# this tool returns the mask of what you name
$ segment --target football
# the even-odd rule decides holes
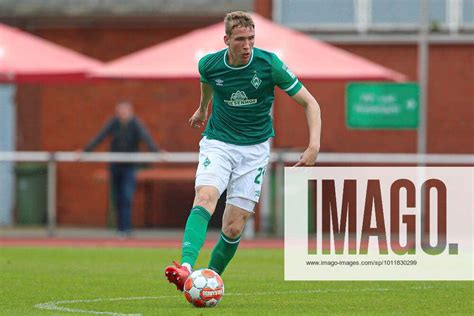
[[[184,287],[184,294],[187,300],[196,307],[215,307],[220,301],[224,294],[224,284],[219,274],[209,269],[201,269],[193,272],[186,281]]]

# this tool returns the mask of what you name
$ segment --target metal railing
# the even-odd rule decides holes
[[[86,163],[97,162],[124,162],[147,163],[161,163],[165,162],[178,163],[198,163],[198,153],[194,152],[139,153],[108,153],[46,152],[0,152],[0,162],[42,162],[47,163],[48,174],[47,183],[47,227],[50,237],[55,234],[57,223],[56,219],[57,213],[56,197],[57,187],[57,163],[82,162]],[[429,154],[357,153],[320,153],[318,157],[318,164],[390,164],[399,165],[403,164],[424,165],[465,165],[474,166],[474,154]],[[280,235],[283,231],[283,190],[284,168],[286,164],[298,162],[301,152],[273,151],[271,155],[267,173],[275,172],[276,190],[275,195],[277,199],[275,203],[275,232]],[[269,177],[265,177],[263,185],[260,207],[260,214],[263,225],[268,223],[271,205],[269,187]],[[253,227],[253,222],[249,222],[247,234],[252,236],[254,232]]]

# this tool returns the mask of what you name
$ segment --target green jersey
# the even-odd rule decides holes
[[[301,89],[302,85],[297,78],[275,54],[254,47],[248,64],[237,67],[230,66],[227,62],[227,49],[204,56],[199,62],[199,70],[201,77],[201,82],[208,84],[212,87],[213,95],[212,111],[205,130],[203,136],[236,145],[249,145],[261,143],[274,136],[274,132],[270,112],[274,97],[274,87],[277,86],[291,96],[295,94]]]

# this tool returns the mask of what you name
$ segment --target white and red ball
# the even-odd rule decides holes
[[[224,284],[219,274],[212,270],[208,269],[201,269],[193,272],[186,281],[184,287],[184,294],[187,300],[196,307],[213,307],[217,305],[224,295]]]

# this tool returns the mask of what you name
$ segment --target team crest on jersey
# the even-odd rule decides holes
[[[258,88],[262,82],[262,80],[256,76],[258,75],[256,74],[254,74],[253,79],[252,77],[251,83],[254,87],[255,89],[259,89]]]
[[[231,98],[230,100],[224,100],[228,105],[232,106],[236,106],[249,105],[257,103],[257,99],[248,99],[244,91],[239,90],[234,93],[232,93]]]
[[[203,163],[204,167],[207,168],[211,163],[210,159],[207,157],[206,157]]]
[[[220,79],[216,79],[215,82],[216,85],[219,86],[223,86],[224,80]]]

